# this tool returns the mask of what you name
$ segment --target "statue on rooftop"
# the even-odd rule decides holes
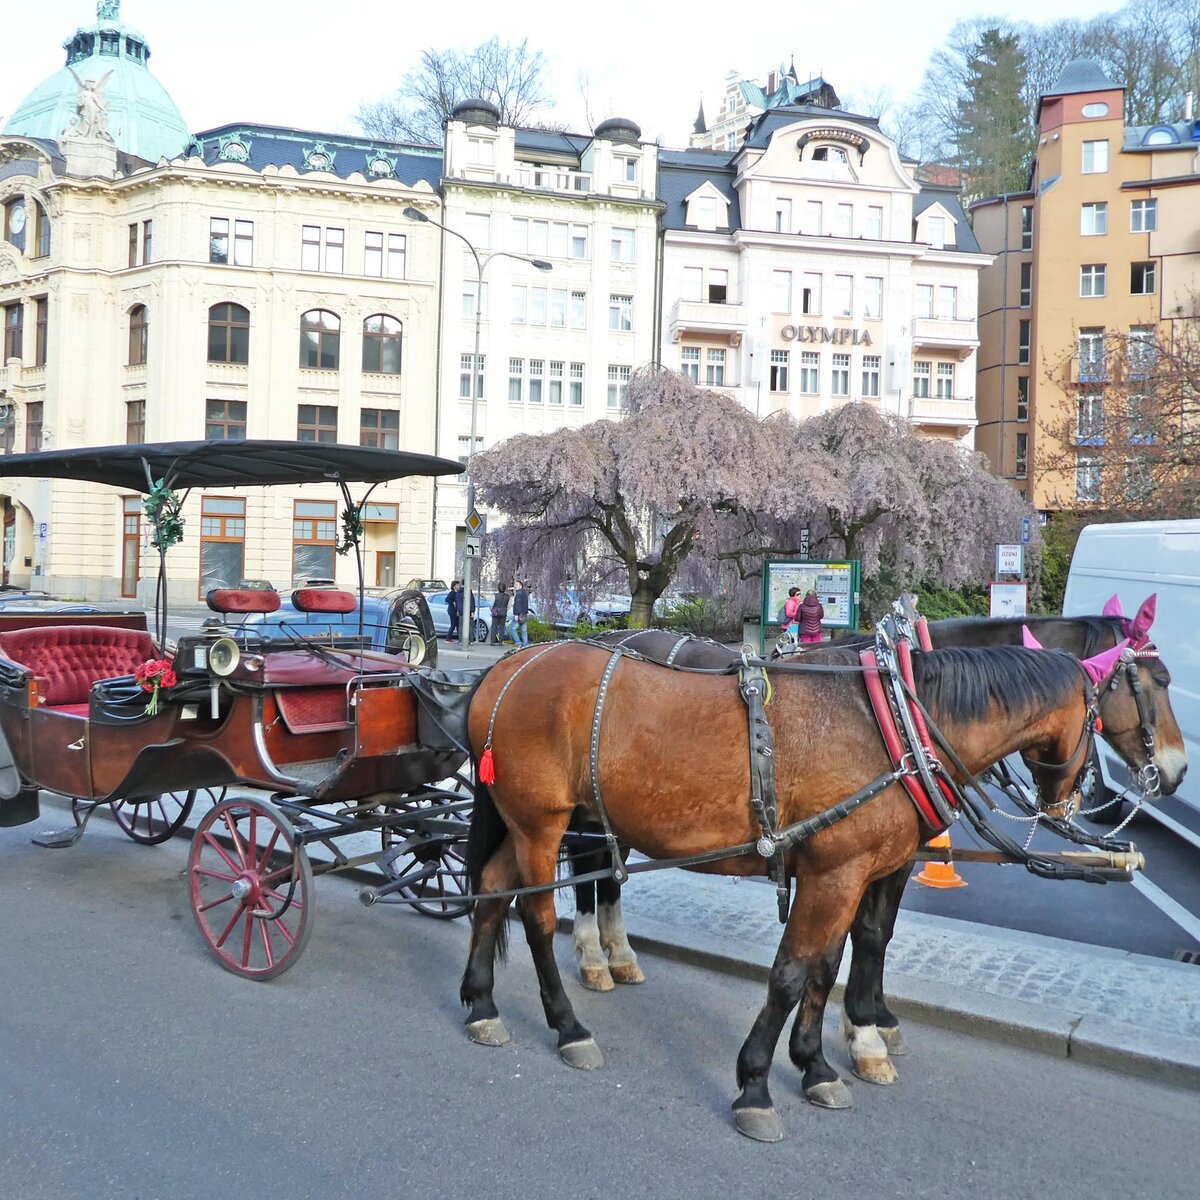
[[[65,136],[83,139],[87,138],[108,141],[112,140],[108,130],[108,102],[104,95],[104,88],[113,72],[109,70],[97,80],[84,80],[71,67],[67,66],[78,86],[76,105],[77,115],[72,119],[70,128],[65,132]]]
[[[119,20],[120,0],[98,0],[97,7],[97,20]]]

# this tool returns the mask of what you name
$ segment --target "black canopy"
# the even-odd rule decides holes
[[[433,476],[460,473],[463,468],[458,461],[428,455],[350,445],[269,440],[232,440],[179,442],[76,448],[0,457],[0,476],[77,479],[107,484],[128,491],[149,493],[148,470],[152,481],[164,480],[172,489],[292,484],[328,481],[346,483],[378,483],[410,475]]]

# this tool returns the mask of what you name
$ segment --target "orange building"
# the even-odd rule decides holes
[[[1189,95],[1183,121],[1140,128],[1124,125],[1124,88],[1108,79],[1095,62],[1079,60],[1070,64],[1038,105],[1038,140],[1029,191],[985,198],[970,206],[980,248],[996,257],[980,276],[977,448],[988,456],[993,467],[1042,511],[1121,503],[1113,480],[1103,478],[1096,446],[1126,433],[1105,420],[1105,400],[1114,383],[1113,334],[1148,349],[1173,338],[1175,322],[1200,318],[1200,122],[1193,120]]]

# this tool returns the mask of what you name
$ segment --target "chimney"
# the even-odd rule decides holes
[[[778,86],[778,72],[772,69],[768,74],[766,91],[768,95],[773,95]]]

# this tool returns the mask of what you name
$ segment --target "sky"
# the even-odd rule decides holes
[[[611,115],[627,116],[640,124],[644,137],[684,147],[702,95],[711,116],[729,70],[762,81],[769,69],[794,57],[799,78],[822,74],[842,96],[878,95],[883,88],[901,102],[918,86],[928,55],[941,45],[956,20],[981,14],[1039,21],[1092,16],[1121,7],[1119,1],[1099,7],[1094,0],[964,0],[939,5],[901,4],[893,0],[861,0],[856,4],[804,5],[762,4],[742,9],[726,0],[695,0],[689,5],[621,0],[586,6],[568,0],[410,5],[368,0],[122,0],[121,19],[143,32],[152,52],[150,69],[167,88],[193,132],[236,121],[284,125],[333,133],[357,133],[353,116],[360,102],[387,95],[426,47],[474,46],[494,34],[507,41],[526,39],[550,59],[550,92],[558,103],[553,118],[578,131]],[[11,10],[0,46],[0,124],[30,90],[66,62],[61,45],[77,26],[94,21],[95,0],[0,0],[0,11]]]

